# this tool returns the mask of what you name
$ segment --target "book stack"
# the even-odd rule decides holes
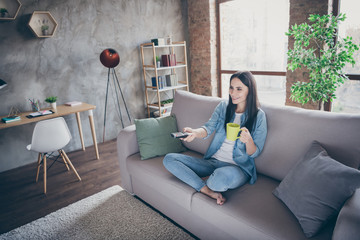
[[[176,66],[176,58],[175,54],[165,54],[167,55],[162,55],[162,62],[163,66]]]
[[[166,87],[166,81],[165,76],[158,76],[158,88],[161,89],[165,87]],[[152,77],[151,80],[152,78],[152,86],[155,87],[156,87],[156,77]]]
[[[12,116],[10,116],[2,118],[2,121],[5,123],[11,123],[9,122],[19,121],[21,119],[20,116],[14,115]]]
[[[177,86],[178,84],[177,75],[173,74],[168,74],[170,75],[166,75],[166,85],[169,86]]]

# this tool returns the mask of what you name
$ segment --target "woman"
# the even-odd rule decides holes
[[[166,155],[163,161],[165,167],[178,178],[198,191],[203,193],[216,200],[218,205],[222,205],[226,200],[221,193],[241,186],[248,182],[253,185],[257,178],[254,158],[260,155],[264,145],[267,133],[266,115],[259,107],[255,80],[252,74],[247,71],[234,73],[230,79],[229,100],[220,102],[214,111],[208,122],[202,127],[195,129],[186,126],[182,131],[190,134],[183,141],[190,142],[197,138],[207,139],[215,130],[215,135],[203,159],[176,153],[171,153]],[[226,139],[226,124],[231,122],[238,123],[241,127],[240,138],[234,141]]]

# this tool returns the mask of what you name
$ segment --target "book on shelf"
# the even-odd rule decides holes
[[[83,103],[79,101],[72,101],[70,102],[66,102],[65,105],[68,106],[75,106],[80,105]]]
[[[176,58],[175,54],[166,54],[161,56],[163,66],[166,67],[172,66],[176,66]]]
[[[14,115],[13,116],[3,117],[2,120],[4,123],[8,123],[16,121],[19,121],[21,119],[20,116]]]

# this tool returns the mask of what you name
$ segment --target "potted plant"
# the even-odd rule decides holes
[[[172,106],[173,100],[174,99],[169,99],[161,101],[161,106],[165,107],[169,107]]]
[[[45,24],[41,26],[41,29],[42,33],[44,36],[49,35],[48,28],[49,30],[49,26]]]
[[[295,24],[289,30],[286,35],[294,38],[294,47],[288,51],[288,68],[293,71],[297,69],[303,69],[309,73],[309,77],[308,81],[299,81],[294,83],[291,87],[291,99],[297,103],[305,104],[311,101],[318,104],[319,110],[323,107],[323,103],[336,98],[335,93],[336,89],[348,79],[343,69],[346,63],[351,63],[354,67],[355,61],[353,55],[360,47],[353,43],[351,37],[339,38],[336,42],[338,24],[346,19],[346,14],[340,14],[336,17],[331,14],[321,16],[313,14],[308,18],[310,23],[303,23],[299,25]]]
[[[45,102],[50,103],[51,107],[55,112],[56,110],[56,106],[57,96],[49,96],[51,97],[47,97],[45,100]]]
[[[160,68],[161,66],[160,57],[158,56],[156,56],[156,64],[157,68]]]
[[[0,8],[0,16],[1,18],[5,18],[8,13],[8,10],[5,8]]]

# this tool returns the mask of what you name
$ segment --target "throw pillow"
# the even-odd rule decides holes
[[[302,160],[296,166],[291,169],[277,188],[272,193],[281,200],[290,210],[294,214],[301,226],[306,237],[311,237],[317,234],[320,229],[328,220],[337,215],[346,200],[354,193],[356,189],[360,187],[360,171],[342,164],[331,158],[323,147],[315,140]]]
[[[168,153],[172,153],[185,151],[187,149],[182,145],[181,140],[173,138],[171,135],[172,132],[177,132],[176,118],[172,116],[157,118],[139,119],[135,119],[136,132],[141,158],[143,160],[158,156],[164,155]]]

